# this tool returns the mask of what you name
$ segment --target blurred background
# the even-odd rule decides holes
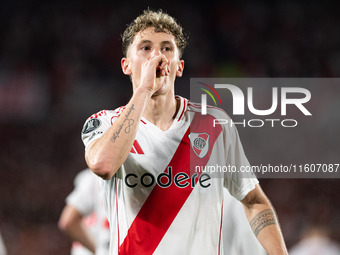
[[[102,109],[114,109],[127,103],[132,92],[129,78],[123,75],[120,66],[120,60],[122,56],[120,36],[126,25],[148,7],[156,10],[161,8],[176,17],[190,35],[189,44],[184,54],[185,66],[184,76],[176,81],[176,94],[189,97],[190,77],[315,77],[334,78],[340,76],[340,27],[339,4],[313,1],[244,1],[240,3],[221,1],[200,1],[179,2],[173,1],[163,4],[158,1],[146,3],[137,2],[89,1],[17,1],[1,0],[0,6],[0,230],[9,255],[30,254],[40,255],[69,254],[71,242],[57,229],[57,222],[65,202],[65,198],[73,188],[73,180],[77,173],[86,167],[80,132],[87,117]],[[334,240],[340,241],[340,224],[339,179],[262,179],[260,183],[277,210],[288,248],[297,243],[304,229],[315,224],[325,226]],[[280,162],[280,153],[273,153],[273,148],[281,146],[271,139],[271,147],[252,149],[252,142],[256,143],[261,138],[249,136],[245,130],[240,130],[243,143],[250,162],[260,162],[262,157],[270,156],[273,162]],[[320,136],[306,136],[303,129],[299,129],[299,133],[290,132],[300,141],[300,156],[303,162],[308,163],[316,157],[310,152],[319,142],[318,138],[324,136],[339,139],[339,129],[328,133],[320,132]],[[333,87],[325,94],[311,94],[321,99],[314,101],[315,109],[327,102],[329,106],[321,108],[324,118],[339,116],[339,87]],[[339,164],[340,144],[331,148],[331,158]],[[263,135],[274,135],[275,130],[267,130]],[[293,156],[294,150],[287,153]],[[326,95],[333,95],[330,99]]]

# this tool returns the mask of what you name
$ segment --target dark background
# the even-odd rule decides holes
[[[57,229],[57,222],[64,204],[64,200],[73,187],[73,179],[79,171],[86,167],[84,159],[84,148],[80,138],[80,132],[87,117],[101,109],[113,109],[128,102],[131,94],[131,84],[120,68],[121,50],[120,35],[127,24],[148,7],[155,9],[161,8],[176,17],[190,35],[189,45],[184,54],[185,66],[184,76],[176,81],[176,93],[189,98],[190,77],[317,77],[332,78],[340,76],[340,27],[339,4],[311,1],[245,1],[241,3],[212,1],[204,2],[153,2],[146,3],[102,1],[80,1],[71,3],[64,1],[5,1],[0,2],[0,230],[9,254],[52,254],[68,254],[71,242]],[[340,206],[338,198],[340,179],[261,179],[261,184],[277,210],[288,247],[297,242],[303,229],[310,224],[321,224],[329,228],[332,237],[340,242]],[[270,148],[252,150],[252,141],[258,141],[241,130],[241,137],[250,162],[260,162],[262,157],[273,157],[280,163],[280,154],[270,153]],[[302,128],[298,133],[291,133],[301,141],[299,151],[305,151],[303,161],[307,163],[315,158],[308,152],[318,145],[311,136],[305,136]],[[329,107],[325,118],[339,115],[337,104]],[[334,147],[331,157],[339,161],[339,147]],[[281,147],[272,139],[271,146]],[[323,102],[328,102],[327,97],[322,97]],[[334,93],[340,92],[337,86]],[[286,152],[293,154],[294,150]]]

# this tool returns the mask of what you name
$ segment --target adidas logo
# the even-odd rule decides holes
[[[143,150],[142,149],[137,140],[135,140],[130,151],[131,153],[138,154],[144,154]]]

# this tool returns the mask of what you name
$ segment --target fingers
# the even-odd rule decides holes
[[[170,62],[164,55],[160,55],[160,60],[159,64],[161,72],[161,76],[168,76],[170,72]]]
[[[170,72],[170,61],[164,56],[166,55],[161,54],[159,55],[154,55],[149,57],[148,61],[153,62],[153,65],[156,71],[156,73],[162,76],[168,76]]]

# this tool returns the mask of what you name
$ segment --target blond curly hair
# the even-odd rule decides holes
[[[124,32],[122,36],[122,48],[124,56],[126,56],[128,48],[132,43],[135,35],[139,32],[145,30],[146,28],[153,27],[155,30],[155,32],[163,32],[168,33],[174,36],[178,48],[180,53],[180,57],[181,57],[187,44],[188,35],[184,33],[181,25],[177,23],[177,22],[174,18],[160,10],[156,12],[148,9],[146,10],[132,22],[128,25]]]

